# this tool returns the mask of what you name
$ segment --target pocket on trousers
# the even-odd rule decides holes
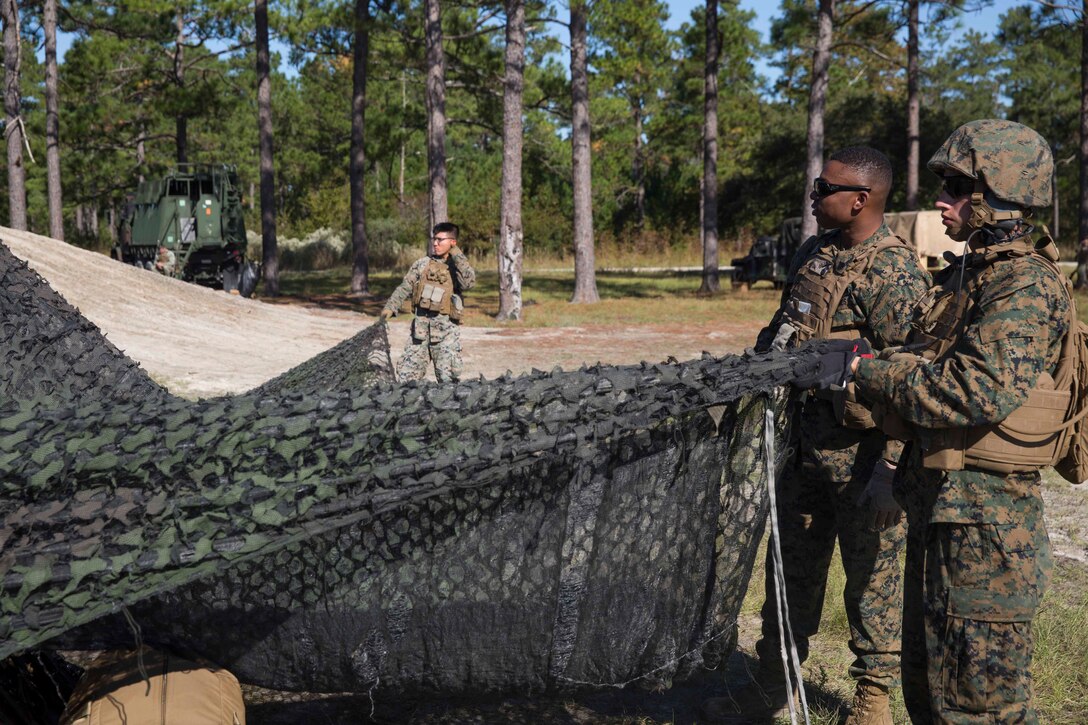
[[[973,713],[997,712],[1012,704],[1027,702],[1030,698],[1030,622],[990,622],[950,617],[943,650],[942,675],[944,707],[949,710]]]
[[[412,322],[411,331],[412,339],[418,342],[424,342],[428,340],[429,333],[428,326],[417,316]]]

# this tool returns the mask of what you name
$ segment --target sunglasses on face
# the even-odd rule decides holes
[[[857,185],[843,185],[831,183],[822,178],[816,178],[813,184],[813,191],[817,197],[822,198],[841,191],[863,191],[870,192],[872,187]]]
[[[952,198],[958,198],[972,194],[974,192],[975,180],[968,177],[960,176],[954,176],[952,177],[945,177],[942,182],[942,190]]]

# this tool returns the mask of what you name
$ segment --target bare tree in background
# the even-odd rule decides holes
[[[817,224],[815,218],[807,211],[810,204],[809,195],[814,181],[819,175],[823,165],[824,145],[824,121],[831,49],[834,12],[834,0],[819,0],[818,8],[817,41],[813,56],[811,85],[808,109],[808,120],[806,140],[806,168],[804,194],[802,209],[802,237],[809,237],[817,232]]]
[[[21,114],[21,98],[20,71],[21,53],[19,23],[19,10],[16,0],[0,0],[0,17],[3,23],[3,34],[5,81],[4,99],[5,115],[4,131],[6,136],[7,148],[9,211],[8,226],[18,230],[27,230],[27,210],[25,176],[23,153],[25,141],[25,131]]]
[[[426,0],[425,38],[426,52],[426,104],[428,119],[427,137],[431,226],[448,220],[448,199],[445,148],[446,138],[445,93],[445,57],[443,47],[440,0]],[[428,233],[428,249],[431,244]]]
[[[500,225],[497,256],[499,289],[499,310],[496,318],[503,320],[520,320],[522,313],[522,264],[523,260],[522,189],[522,143],[523,125],[522,121],[526,36],[524,0],[505,0],[506,30],[503,127],[503,154]]]
[[[259,168],[262,235],[262,267],[265,295],[274,296],[279,294],[278,277],[278,258],[276,229],[273,135],[271,101],[268,20],[267,0],[255,0],[257,94],[259,135]]]
[[[573,205],[573,243],[575,255],[575,286],[571,303],[594,303],[600,301],[595,281],[595,255],[593,235],[589,109],[587,47],[587,9],[585,0],[570,0],[570,8],[572,123],[571,133]]]
[[[912,211],[918,209],[919,176],[920,172],[920,80],[919,57],[919,10],[920,0],[907,0],[908,18],[907,70],[907,164],[905,209]]]
[[[43,28],[45,39],[45,96],[46,118],[45,132],[46,137],[47,193],[48,200],[49,234],[53,239],[64,240],[63,216],[63,202],[60,167],[58,97],[58,77],[56,39],[57,17],[57,0],[45,0],[43,8]]]
[[[353,259],[351,286],[351,293],[360,295],[369,293],[368,266],[368,241],[366,231],[365,180],[365,120],[370,18],[369,0],[355,0],[354,12],[353,67],[351,142],[349,172]]]
[[[717,197],[718,193],[717,173],[718,151],[718,87],[717,83],[720,49],[720,42],[718,30],[718,0],[706,0],[706,48],[704,78],[704,108],[702,206],[702,231],[703,271],[699,293],[716,293],[720,291],[719,266]]]

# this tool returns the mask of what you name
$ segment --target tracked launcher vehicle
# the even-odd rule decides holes
[[[123,221],[121,244],[113,250],[112,257],[126,263],[153,270],[163,247],[173,255],[173,265],[159,270],[183,280],[249,297],[253,292],[259,278],[257,266],[245,260],[246,238],[238,176],[234,165],[182,163],[164,175],[142,181]]]

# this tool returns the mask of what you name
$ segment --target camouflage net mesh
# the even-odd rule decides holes
[[[248,394],[193,402],[170,396],[22,263],[0,244],[1,350],[10,363],[0,376],[0,656],[40,646],[132,646],[135,621],[144,639],[228,666],[243,680],[279,689],[462,694],[621,685],[635,681],[661,686],[728,655],[735,644],[735,620],[747,585],[766,510],[762,434],[768,404],[782,421],[787,409],[783,385],[812,360],[808,352],[558,371],[448,385],[391,383],[386,329],[379,324]]]

